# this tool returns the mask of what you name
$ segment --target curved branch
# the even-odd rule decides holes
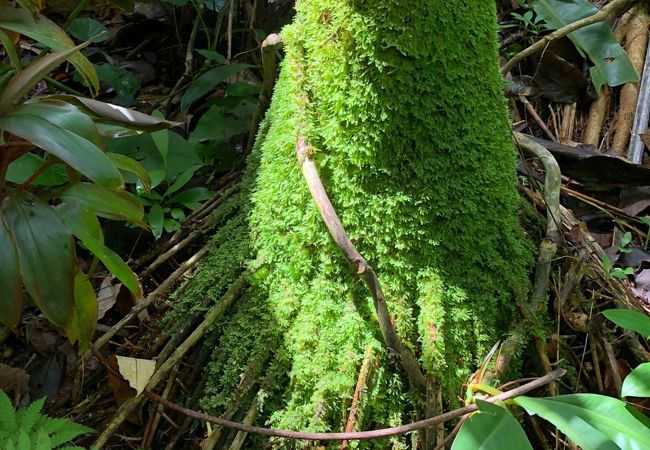
[[[344,229],[320,179],[316,166],[310,155],[310,146],[304,138],[299,135],[296,146],[297,156],[305,179],[314,200],[330,234],[358,277],[365,283],[374,300],[377,317],[382,335],[387,347],[394,350],[399,356],[401,364],[413,388],[419,391],[422,395],[426,395],[426,381],[413,354],[405,347],[399,338],[392,323],[383,292],[376,273],[352,243]]]
[[[144,394],[151,399],[168,408],[198,420],[213,423],[222,427],[242,431],[247,433],[301,440],[317,440],[330,441],[378,439],[410,432],[430,427],[465,415],[478,410],[476,403],[437,416],[400,426],[359,432],[316,433],[257,427],[226,420],[191,410],[175,404],[150,391],[145,388]],[[499,395],[484,400],[493,403],[513,398],[528,392],[560,378],[567,372],[563,369],[558,369],[535,380]]]
[[[518,53],[505,64],[501,69],[502,76],[506,74],[516,66],[519,62],[527,57],[532,55],[543,49],[553,41],[566,36],[571,33],[586,26],[605,21],[611,15],[620,9],[628,7],[638,0],[613,0],[597,13],[589,17],[577,21],[567,25],[545,36],[535,43]]]

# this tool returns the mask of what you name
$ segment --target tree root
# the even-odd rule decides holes
[[[166,377],[171,370],[197,342],[201,339],[203,335],[209,328],[232,304],[240,295],[243,290],[248,286],[247,273],[243,273],[240,277],[230,288],[220,301],[206,315],[205,319],[179,347],[174,352],[171,356],[158,367],[147,384],[147,390],[155,389],[158,384]],[[125,419],[142,403],[145,397],[141,394],[124,402],[117,410],[109,424],[108,423],[94,444],[99,448],[103,447]],[[92,351],[100,360],[104,359],[95,346],[93,346]]]

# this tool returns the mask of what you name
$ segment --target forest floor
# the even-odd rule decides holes
[[[161,182],[156,195],[141,196],[152,231],[106,222],[106,238],[140,278],[145,296],[137,302],[100,264],[91,278],[98,294],[100,312],[95,337],[95,353],[80,357],[62,332],[35,311],[26,312],[17,330],[0,329],[0,387],[22,406],[45,395],[47,414],[69,418],[100,431],[114,418],[118,405],[134,397],[135,390],[119,381],[115,372],[124,372],[114,355],[136,358],[143,364],[168,357],[182,341],[166,335],[156,325],[168,306],[167,297],[179,287],[205,253],[204,245],[215,226],[210,214],[239,180],[262,78],[260,48],[264,38],[292,18],[286,1],[252,9],[258,2],[240,2],[230,9],[212,7],[208,1],[179,7],[169,3],[137,3],[134,12],[125,12],[108,3],[80,15],[94,22],[78,22],[69,32],[83,38],[99,25],[107,28],[111,37],[85,50],[100,71],[102,89],[98,98],[149,113],[157,110],[167,119],[183,121],[183,128],[174,136],[176,147],[192,152],[190,160],[176,159],[178,165],[166,180],[186,174],[183,184]],[[597,95],[587,59],[567,37],[555,41],[507,72],[505,88],[515,131],[543,146],[553,155],[561,170],[559,217],[555,217],[561,237],[548,274],[549,336],[529,354],[521,377],[564,367],[572,368],[560,383],[561,392],[590,392],[619,397],[624,378],[639,364],[650,360],[648,340],[616,325],[601,313],[607,309],[626,308],[650,315],[650,164],[648,120],[638,117],[650,103],[650,89],[639,89],[639,82],[606,87]],[[193,448],[206,435],[208,427],[194,423],[186,414],[149,405],[139,406],[109,442],[108,448]],[[547,34],[537,11],[519,2],[501,2],[499,16],[502,63]],[[626,50],[638,73],[647,67],[648,14],[638,7],[609,17],[615,36]],[[161,380],[161,396],[178,404],[201,395],[194,390],[206,355],[189,350]],[[537,208],[538,218],[529,224],[540,237],[544,237],[546,168],[523,150],[518,166],[521,194]],[[539,448],[561,448],[565,439],[551,427],[529,417],[532,439]],[[50,76],[57,84],[41,84],[42,91],[60,88],[83,89],[66,65]],[[153,160],[154,147],[134,137],[128,144],[141,161]],[[201,129],[224,118],[219,138],[201,136]],[[61,25],[70,11],[62,1],[61,8],[44,12]],[[235,68],[201,78],[206,63]],[[192,315],[184,327],[185,337],[202,321],[200,315]],[[627,399],[647,415],[650,404],[646,399]],[[91,254],[80,252],[77,258],[88,268],[94,264]],[[76,445],[91,446],[96,435],[79,439]]]

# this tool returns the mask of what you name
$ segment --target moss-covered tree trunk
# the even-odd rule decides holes
[[[295,151],[297,136],[305,136],[317,151],[313,156],[326,189],[352,241],[376,271],[383,286],[397,332],[418,359],[424,372],[441,383],[444,398],[453,404],[465,380],[508,327],[515,311],[513,293],[525,290],[530,256],[518,227],[515,158],[497,64],[495,2],[457,0],[407,1],[299,0],[295,22],[281,32],[286,53],[272,101],[239,191],[220,208],[219,217],[228,219],[213,238],[211,254],[179,296],[177,315],[201,304],[207,298],[216,301],[245,268],[251,285],[213,331],[219,336],[207,374],[203,407],[213,414],[224,414],[232,401],[241,403],[240,419],[247,410],[239,396],[249,399],[262,383],[266,396],[256,423],[286,428],[324,431],[344,429],[364,354],[375,354],[354,425],[356,430],[395,425],[422,417],[422,402],[412,390],[396,357],[383,343],[370,294],[352,271],[330,237],[303,178]],[[410,442],[407,438],[394,438],[395,449]],[[243,376],[250,392],[237,391]],[[389,447],[386,441],[361,446]],[[282,448],[301,444],[278,443]]]

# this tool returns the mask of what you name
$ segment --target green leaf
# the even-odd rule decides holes
[[[150,174],[146,171],[142,165],[133,159],[123,155],[115,153],[107,153],[108,158],[112,161],[116,168],[135,174],[140,181],[145,191],[149,192],[152,186],[152,182]]]
[[[224,64],[226,63],[226,59],[224,56],[217,52],[204,49],[195,50],[196,52],[208,60],[216,62],[218,64]]]
[[[626,397],[650,397],[650,361],[637,366],[630,374],[628,374],[623,383],[622,388],[621,396]]]
[[[77,18],[73,20],[68,28],[68,32],[77,39],[83,41],[91,41],[97,43],[107,41],[110,37],[110,35],[107,28],[102,23],[90,18]]]
[[[29,436],[25,430],[21,428],[21,429],[18,430],[18,442],[16,448],[18,450],[31,450],[31,444]]]
[[[245,121],[224,117],[220,107],[212,106],[200,119],[195,129],[188,138],[190,142],[198,142],[204,140],[210,140],[225,141],[235,135],[249,131],[250,124]]]
[[[5,180],[17,184],[22,184],[34,174],[39,169],[46,164],[46,159],[40,157],[33,153],[26,153],[9,164],[7,172],[5,176]],[[46,169],[35,179],[31,182],[30,186],[53,186],[65,184],[68,180],[64,164],[58,163],[52,165]]]
[[[196,209],[200,206],[200,202],[204,201],[212,197],[213,193],[204,187],[195,187],[183,191],[177,194],[170,199],[170,203],[181,204],[192,210]]]
[[[105,154],[93,143],[74,133],[58,126],[51,122],[40,117],[26,114],[13,114],[0,118],[0,128],[31,142],[57,157],[79,172],[98,184],[110,189],[119,189],[123,187],[123,180],[119,172]]]
[[[70,131],[91,142],[99,148],[103,150],[103,144],[99,133],[96,126],[90,117],[74,105],[57,99],[45,97],[38,97],[29,100],[12,114],[25,114],[42,118],[66,130]]]
[[[628,309],[612,309],[601,312],[605,317],[619,326],[623,328],[637,332],[646,338],[650,338],[650,317],[640,312]]]
[[[480,413],[472,414],[463,425],[453,443],[452,450],[501,450],[505,449],[532,450],[532,447],[520,425],[507,409],[481,400],[477,400]]]
[[[87,98],[68,95],[59,94],[47,97],[50,98],[59,99],[74,104],[83,109],[89,114],[93,115],[96,119],[110,122],[116,124],[120,124],[143,131],[155,131],[182,125],[182,122],[174,122],[166,120],[161,120],[143,113],[116,105]]]
[[[36,21],[27,11],[21,9],[4,7],[6,8],[0,8],[0,28],[8,29],[25,35],[51,49],[55,51],[64,51],[75,47],[74,43],[62,29],[58,27],[55,23],[41,15]],[[83,76],[87,83],[96,93],[99,89],[99,81],[92,65],[81,53],[75,52],[68,58]]]
[[[181,228],[181,224],[176,220],[168,218],[164,220],[164,224],[163,226],[165,231],[168,232],[172,232],[176,231]]]
[[[187,184],[192,178],[194,174],[201,166],[195,166],[191,167],[182,173],[177,176],[173,184],[168,188],[163,196],[164,197],[168,196],[177,191]]]
[[[646,427],[633,416],[626,408],[626,404],[620,400],[596,394],[572,394],[548,398],[534,398],[521,396],[513,399],[514,403],[526,409],[529,414],[537,414],[557,427],[584,450],[640,450],[647,449],[647,445],[650,441],[650,429]]]
[[[12,402],[6,394],[3,389],[0,389],[0,430],[16,430],[16,414]]]
[[[72,319],[65,329],[67,335],[72,345],[78,341],[79,350],[79,354],[83,354],[87,349],[92,339],[96,327],[98,310],[97,301],[95,291],[86,274],[79,270],[74,279],[75,287],[75,306]]]
[[[123,68],[106,63],[95,64],[95,68],[100,78],[113,88],[117,94],[113,102],[119,105],[126,106],[132,106],[135,95],[140,88],[141,84],[139,79],[135,75]]]
[[[24,288],[49,321],[60,327],[66,326],[72,317],[74,302],[74,276],[76,262],[72,235],[54,210],[46,203],[31,194],[25,192],[10,194],[4,199],[0,213],[3,217],[8,228],[15,237]]]
[[[143,221],[143,209],[141,205],[128,194],[124,192],[115,192],[106,190],[99,186],[89,183],[77,183],[58,191],[59,198],[65,202],[68,202],[86,206],[99,215],[107,217],[116,220],[125,220],[146,227]]]
[[[34,401],[26,408],[18,410],[16,415],[17,419],[17,427],[22,429],[28,432],[31,432],[37,423],[38,420],[41,415],[41,411],[45,403],[45,397]]]
[[[156,239],[160,238],[162,234],[164,222],[164,211],[159,203],[154,203],[151,207],[149,212],[148,219],[150,225],[152,229],[153,234]]]
[[[169,141],[169,132],[165,130],[161,130],[155,132],[151,134],[153,140],[156,147],[160,153],[162,159],[165,166],[167,165],[167,160]],[[152,116],[160,119],[164,120],[164,115],[158,110],[152,111]]]
[[[254,66],[247,64],[230,64],[213,68],[207,71],[194,80],[181,98],[181,108],[184,112],[195,101],[208,93],[218,85],[229,77],[245,69]]]
[[[96,216],[88,207],[75,204],[63,203],[56,208],[64,222],[75,236],[80,239],[86,248],[93,254],[102,261],[106,268],[122,282],[135,296],[140,297],[142,293],[137,277],[125,262],[113,251],[104,245],[102,231]]]
[[[51,435],[53,449],[70,441],[83,434],[94,433],[94,429],[85,426],[66,419],[50,418],[49,417],[44,427]]]
[[[0,260],[2,264],[0,271],[0,306],[0,321],[6,326],[11,328],[15,326],[20,322],[23,303],[23,295],[21,281],[20,267],[18,254],[14,237],[7,226],[1,214],[0,215]]]
[[[237,97],[246,96],[255,96],[259,94],[261,90],[262,86],[259,84],[255,84],[247,82],[236,82],[229,85],[226,90],[226,96],[239,96]]]
[[[10,80],[0,96],[0,111],[6,112],[17,106],[22,98],[40,81],[52,70],[80,49],[88,45],[85,43],[71,49],[63,51],[48,54],[38,59],[31,63],[23,70],[15,74]],[[0,15],[3,9],[0,8]]]
[[[610,86],[616,86],[626,83],[637,82],[639,78],[629,58],[616,39],[614,34],[608,24],[603,21],[580,29],[568,35],[580,53],[588,56],[594,65],[590,70],[596,92],[600,92],[602,84],[606,83]],[[597,8],[587,0],[538,0],[535,4],[535,10],[544,20],[549,28],[557,29],[584,18],[589,17],[598,12]]]

